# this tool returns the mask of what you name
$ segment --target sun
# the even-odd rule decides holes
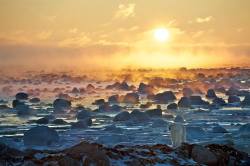
[[[159,42],[165,42],[169,40],[170,38],[170,33],[168,29],[164,28],[158,28],[154,30],[154,38]]]

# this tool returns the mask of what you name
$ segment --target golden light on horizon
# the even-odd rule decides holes
[[[168,29],[164,28],[156,28],[154,31],[154,36],[155,40],[157,40],[159,42],[165,42],[169,41],[170,37],[170,33]]]

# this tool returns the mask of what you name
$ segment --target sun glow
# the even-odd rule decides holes
[[[154,30],[154,38],[159,42],[164,42],[169,41],[170,37],[170,33],[168,29],[164,28],[158,28]]]

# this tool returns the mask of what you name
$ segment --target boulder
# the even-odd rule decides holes
[[[223,127],[218,125],[218,126],[213,127],[212,130],[213,133],[228,133],[228,131],[224,128]]]
[[[154,97],[155,102],[159,104],[168,104],[168,103],[173,101],[177,99],[176,98],[173,92],[171,91],[164,91],[166,92],[156,94]]]
[[[28,105],[22,104],[21,105],[17,105],[15,108],[17,111],[17,115],[20,116],[28,116],[33,114],[32,108],[31,110],[30,107]]]
[[[108,98],[108,102],[112,104],[117,103],[119,103],[120,102],[119,97],[119,95],[113,95]]]
[[[122,112],[118,114],[114,117],[113,121],[126,121],[130,119],[130,115],[129,112],[123,111],[125,112]]]
[[[162,117],[162,110],[160,109],[149,109],[151,110],[146,110],[145,113],[149,115],[151,117]]]
[[[92,125],[92,119],[90,118],[84,118],[86,119],[82,119],[79,121],[71,124],[71,127],[74,129],[82,129],[87,128],[87,127]]]
[[[145,84],[146,83],[140,83],[138,90],[139,93],[144,94],[149,94],[147,95],[153,94],[154,90],[153,86]]]
[[[99,106],[105,104],[105,100],[103,99],[98,99],[94,101],[93,105],[98,105]]]
[[[52,124],[61,125],[67,125],[69,123],[67,122],[62,119],[54,119],[56,120],[52,121]]]
[[[28,101],[31,103],[39,103],[40,102],[40,98],[33,98]]]
[[[226,93],[227,97],[228,96],[238,95],[239,94],[239,90],[238,89],[234,87],[230,87]]]
[[[124,103],[135,104],[139,103],[139,95],[136,93],[127,93],[124,97],[123,103],[124,101]]]
[[[144,112],[137,110],[133,110],[130,114],[131,119],[135,120],[136,121],[144,121],[149,120],[150,116],[149,118],[149,115]]]
[[[188,97],[182,97],[178,102],[178,107],[181,108],[190,108],[191,107],[190,100]]]
[[[15,97],[17,101],[18,100],[27,100],[29,96],[28,94],[23,92],[18,92],[20,93],[17,93]]]
[[[232,104],[233,103],[240,103],[241,101],[239,97],[234,95],[232,95],[228,97],[228,103]]]
[[[24,144],[27,146],[46,146],[50,145],[59,141],[59,136],[57,132],[53,129],[46,126],[38,126],[30,129],[24,133]]]
[[[209,165],[213,166],[211,165],[215,165],[219,164],[216,162],[218,161],[216,155],[214,154],[208,149],[200,145],[194,145],[193,149],[192,150],[191,156],[194,160],[195,161],[199,163],[200,164]]]
[[[206,96],[207,98],[212,99],[217,98],[215,91],[212,89],[208,89]]]
[[[224,99],[216,97],[216,98],[213,99],[213,104],[216,105],[221,106],[225,106],[226,105],[226,101],[225,103]]]
[[[37,120],[36,121],[37,124],[48,124],[49,123],[49,119],[45,117],[44,117],[42,118],[41,118]]]
[[[71,102],[67,100],[63,99],[57,99],[53,102],[54,112],[55,113],[64,113],[70,111],[71,107]]]
[[[191,105],[200,105],[198,106],[204,105],[208,105],[209,103],[203,100],[202,100],[201,96],[190,96],[190,99],[189,97]]]
[[[19,105],[24,105],[24,102],[22,102],[18,100],[13,100],[12,103],[12,107],[15,108]]]
[[[176,103],[172,103],[168,105],[167,108],[169,110],[177,110],[178,109],[178,105]]]
[[[85,109],[80,110],[77,114],[76,117],[78,120],[88,118],[92,117],[91,116],[91,112]]]

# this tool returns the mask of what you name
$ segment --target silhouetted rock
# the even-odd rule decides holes
[[[84,118],[86,119],[82,119],[79,121],[71,124],[71,127],[74,129],[82,129],[87,128],[87,127],[92,125],[92,119],[90,118]]]
[[[228,103],[232,104],[233,103],[240,103],[241,102],[239,97],[234,95],[230,96],[229,95],[228,102]]]
[[[117,82],[111,85],[109,85],[105,88],[108,89],[112,89],[121,90],[128,91],[133,90],[133,86],[129,86],[126,82],[122,82],[122,83]]]
[[[190,99],[186,97],[182,97],[179,101],[178,103],[178,107],[181,108],[190,108],[191,106]]]
[[[80,93],[80,90],[78,88],[74,87],[71,91],[71,93],[78,94]]]
[[[48,124],[49,123],[49,119],[48,119],[44,117],[42,118],[41,118],[37,120],[36,121],[37,124]]]
[[[28,116],[33,114],[32,108],[31,110],[30,107],[28,105],[22,104],[21,105],[17,105],[15,108],[17,111],[17,115],[20,116]]]
[[[27,100],[29,96],[28,94],[23,92],[18,92],[20,93],[17,93],[15,97],[16,97],[16,100]]]
[[[56,120],[52,121],[52,124],[61,125],[67,125],[69,123],[67,122],[62,119],[54,119]]]
[[[53,129],[46,126],[36,126],[38,127],[34,127],[24,133],[24,144],[27,146],[45,146],[50,145],[59,141],[59,137],[56,131]]]
[[[98,99],[94,101],[93,105],[101,105],[105,104],[105,100],[103,99]]]
[[[178,109],[178,105],[176,103],[172,103],[168,105],[167,108],[169,110],[177,110]]]
[[[88,118],[92,117],[91,116],[91,112],[85,109],[81,109],[77,114],[76,117],[78,120]]]
[[[239,93],[239,90],[238,89],[234,87],[230,87],[226,93],[227,96],[231,96],[236,95],[236,97]]]
[[[31,103],[39,103],[40,101],[40,99],[38,98],[33,98],[28,101]]]
[[[53,102],[54,112],[55,113],[64,113],[68,111],[70,111],[71,107],[71,102],[67,100],[63,99],[57,99]]]
[[[139,103],[139,95],[136,93],[127,93],[124,97],[124,98],[123,102],[126,103],[135,104]]]
[[[138,90],[139,93],[144,94],[153,94],[154,90],[153,86],[142,83],[140,83]]]
[[[120,102],[119,97],[119,95],[113,95],[109,97],[108,100],[109,103],[119,103]]]
[[[192,153],[191,155],[194,160],[195,161],[199,163],[199,164],[212,165],[217,165],[217,163],[218,161],[216,156],[208,149],[200,145],[194,145],[193,150],[192,148]]]
[[[138,121],[144,121],[149,120],[150,117],[148,116],[149,115],[144,112],[138,110],[134,110],[130,113],[130,116],[133,120]]]
[[[226,105],[226,101],[225,103],[224,99],[216,97],[216,98],[213,99],[213,104],[221,106],[225,106]]]
[[[146,110],[145,113],[146,113],[151,117],[161,117],[162,115],[162,110],[160,109],[149,109],[151,110]]]
[[[215,91],[212,89],[208,89],[206,96],[207,98],[212,99],[217,98]]]
[[[189,97],[191,105],[201,105],[199,106],[204,105],[208,105],[209,103],[203,100],[202,99],[200,96],[190,96],[190,99]]]
[[[13,100],[12,103],[12,107],[14,108],[18,106],[19,105],[24,105],[24,103],[18,100]]]
[[[130,115],[129,112],[125,111],[123,112],[122,112],[118,114],[114,117],[113,121],[126,121],[130,119]]]
[[[142,104],[141,103],[140,108],[148,108],[152,106],[154,104],[152,102],[147,102],[146,104]]]
[[[156,94],[154,97],[155,102],[159,104],[168,104],[168,103],[173,101],[177,99],[176,98],[173,92],[171,91],[164,91],[166,92]]]

